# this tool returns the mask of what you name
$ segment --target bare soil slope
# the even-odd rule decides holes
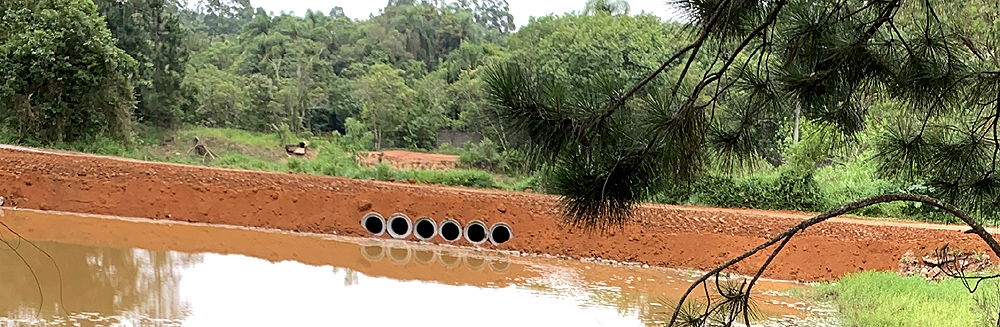
[[[0,196],[6,198],[4,206],[257,227],[295,231],[360,236],[366,235],[359,222],[362,215],[372,210],[387,216],[400,211],[414,218],[427,216],[440,220],[448,216],[464,223],[477,218],[489,224],[506,221],[514,230],[514,239],[498,247],[507,250],[577,257],[591,257],[674,267],[712,268],[809,216],[803,213],[649,205],[641,207],[633,223],[619,230],[588,233],[560,224],[556,196],[460,188],[434,187],[306,175],[253,172],[146,162],[80,154],[0,148]],[[984,243],[958,226],[880,222],[839,219],[813,227],[790,242],[765,275],[772,278],[810,281],[831,279],[860,270],[896,270],[900,257],[910,249],[920,255],[950,242],[953,247],[986,250]],[[738,273],[753,273],[755,266],[743,265],[736,268]],[[759,264],[764,258],[758,257],[748,263]]]
[[[399,169],[444,170],[455,169],[458,157],[457,155],[438,154],[414,152],[398,150],[391,150],[380,152],[368,152],[363,156],[359,158],[360,164],[367,167],[373,167],[382,162],[389,164],[392,168]],[[379,157],[381,154],[381,162]]]

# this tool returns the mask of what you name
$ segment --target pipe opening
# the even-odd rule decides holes
[[[466,256],[464,258],[464,262],[468,268],[474,271],[479,271],[484,269],[488,262],[483,258]]]
[[[388,232],[391,237],[398,239],[404,239],[412,233],[413,225],[410,219],[405,215],[400,213],[396,213],[391,216],[388,221]]]
[[[452,242],[458,240],[462,235],[462,231],[461,227],[459,223],[453,219],[448,218],[444,220],[439,227],[439,233],[445,241]]]
[[[361,220],[361,224],[365,229],[367,231],[375,236],[381,236],[386,230],[386,222],[384,218],[379,214],[375,212],[370,212],[365,214]]]
[[[363,256],[370,261],[376,261],[380,260],[384,257],[385,253],[385,248],[380,245],[368,245],[366,246],[362,246],[361,249]]]
[[[469,223],[465,228],[464,232],[466,240],[476,245],[484,243],[488,238],[486,225],[480,221],[476,220]]]
[[[511,239],[513,235],[512,230],[510,226],[504,223],[496,223],[490,228],[489,239],[492,244],[497,245],[504,243]]]
[[[394,263],[398,265],[404,265],[409,262],[412,256],[412,250],[404,245],[396,245],[390,247],[387,254],[388,258]]]
[[[423,241],[427,241],[434,237],[437,233],[437,225],[435,221],[428,217],[423,217],[414,222],[414,234],[419,240]]]
[[[425,265],[429,265],[433,264],[436,258],[436,252],[429,250],[413,250],[413,258],[418,264]]]

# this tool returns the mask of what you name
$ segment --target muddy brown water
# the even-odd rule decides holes
[[[0,260],[0,326],[448,326],[465,325],[488,326],[660,326],[671,305],[691,282],[692,272],[530,256],[482,250],[379,239],[312,235],[231,227],[25,210],[0,209],[0,221],[24,237],[24,241],[1,227]],[[803,284],[766,280],[757,287],[759,309],[770,318],[806,315],[786,292]]]

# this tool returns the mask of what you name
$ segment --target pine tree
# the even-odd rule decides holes
[[[589,83],[554,81],[538,74],[528,63],[509,61],[491,66],[486,74],[487,93],[497,109],[494,119],[537,161],[552,164],[552,191],[561,195],[568,220],[586,227],[601,227],[624,223],[637,203],[701,175],[711,163],[734,171],[754,164],[760,157],[759,140],[772,137],[773,129],[761,128],[767,122],[805,120],[837,129],[847,139],[866,128],[872,102],[894,102],[902,105],[893,113],[878,144],[878,160],[886,176],[927,183],[927,193],[984,216],[996,215],[1000,196],[1000,182],[995,171],[999,149],[996,121],[1000,116],[1000,69],[995,38],[983,33],[974,36],[962,28],[974,20],[996,27],[995,7],[961,17],[962,9],[945,1],[855,0],[789,0],[767,1],[737,0],[680,0],[692,32],[689,43],[664,61],[658,69],[639,81],[617,81],[598,74],[588,77]]]

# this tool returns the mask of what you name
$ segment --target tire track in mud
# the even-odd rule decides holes
[[[363,214],[374,210],[386,216],[399,211],[413,218],[429,216],[439,221],[447,217],[465,223],[477,219],[487,223],[506,222],[514,229],[515,237],[498,249],[580,258],[587,257],[679,268],[709,269],[774,236],[811,215],[811,213],[709,208],[647,204],[638,208],[633,222],[620,229],[587,233],[561,224],[556,196],[464,188],[415,185],[296,174],[256,172],[149,162],[75,153],[0,147],[0,195],[7,199],[6,204],[26,208],[246,226],[304,232],[362,236],[366,235],[358,221]],[[959,226],[860,220],[839,217],[805,231],[790,242],[765,275],[771,278],[809,281],[830,279],[861,270],[896,270],[900,256],[911,250],[920,255],[946,244],[970,250],[987,250],[983,242]],[[764,258],[759,256],[735,267],[737,273],[750,274]]]

